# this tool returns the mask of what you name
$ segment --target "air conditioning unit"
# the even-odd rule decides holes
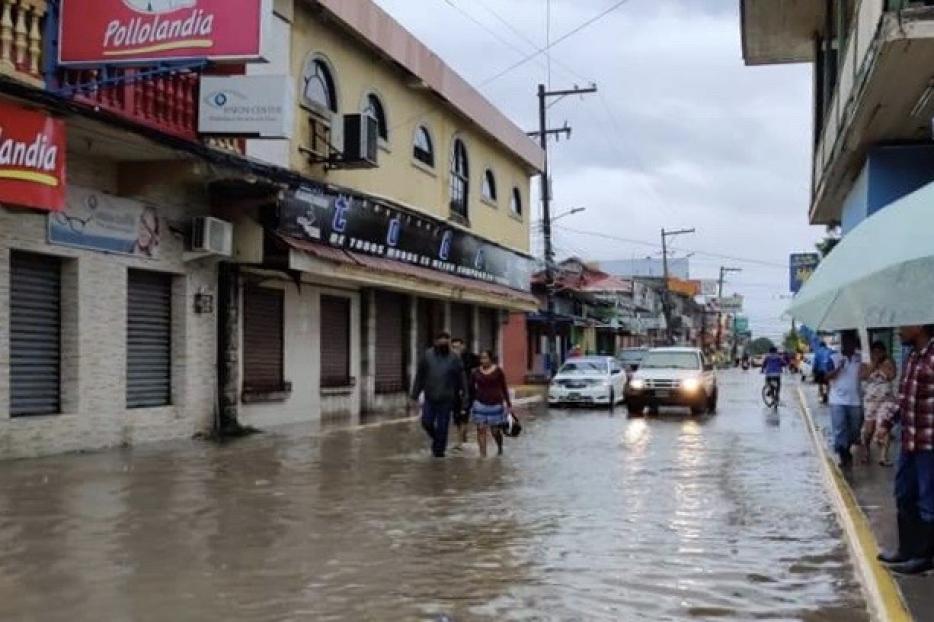
[[[343,156],[340,163],[341,168],[374,168],[378,166],[378,156],[379,132],[377,119],[367,114],[351,114],[344,116],[344,143]]]
[[[193,220],[191,242],[192,251],[198,253],[208,253],[228,257],[233,255],[233,227],[232,223],[212,217],[198,217]]]

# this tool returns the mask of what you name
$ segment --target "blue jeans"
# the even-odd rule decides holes
[[[432,451],[435,457],[444,457],[447,446],[449,425],[455,406],[449,402],[432,402],[426,400],[423,406],[422,415],[422,425],[426,432],[432,440]]]
[[[898,511],[904,515],[917,517],[926,523],[934,523],[934,451],[920,451],[910,452],[902,451],[899,455],[895,480],[895,494]]]
[[[863,410],[861,406],[831,405],[831,418],[835,451],[839,454],[849,452],[851,446],[858,443],[863,423]]]

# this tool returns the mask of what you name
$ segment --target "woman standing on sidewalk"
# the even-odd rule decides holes
[[[876,434],[877,429],[882,430],[886,418],[891,416],[896,399],[893,388],[893,382],[898,374],[895,365],[888,355],[885,345],[881,342],[874,342],[871,347],[869,363],[862,366],[861,375],[864,391],[865,420],[862,432],[862,441],[865,454],[865,463],[869,464],[871,457],[871,446],[874,436],[883,449],[879,462],[880,466],[891,466],[889,459],[890,438],[888,434]]]
[[[480,366],[472,374],[470,386],[472,420],[477,426],[477,438],[481,456],[486,457],[488,441],[487,432],[491,433],[498,449],[498,456],[503,454],[503,428],[507,423],[508,413],[512,406],[505,375],[501,368],[495,364],[493,356],[489,349],[480,353]]]

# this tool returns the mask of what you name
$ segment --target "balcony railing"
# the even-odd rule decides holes
[[[43,22],[47,12],[47,0],[0,0],[0,73],[39,86],[43,84],[41,75],[43,42]]]
[[[132,122],[169,135],[192,141],[199,140],[198,128],[199,73],[186,69],[158,72],[149,69],[133,68],[109,68],[104,69],[64,69],[59,72],[59,91],[67,97],[121,116]],[[205,143],[214,148],[243,154],[245,150],[245,141],[233,138],[205,139]]]

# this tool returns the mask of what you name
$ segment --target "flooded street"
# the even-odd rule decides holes
[[[3,464],[0,486],[0,620],[435,620],[446,614],[451,620],[765,620],[858,621],[868,619],[839,529],[822,486],[818,463],[787,387],[784,408],[777,416],[765,412],[759,399],[759,375],[721,374],[721,408],[718,416],[695,420],[679,413],[629,420],[624,413],[537,410],[520,439],[508,442],[505,457],[480,460],[474,446],[441,462],[430,458],[426,441],[414,422],[391,423],[313,438],[291,429],[292,437],[270,434],[224,447],[195,443]]]

